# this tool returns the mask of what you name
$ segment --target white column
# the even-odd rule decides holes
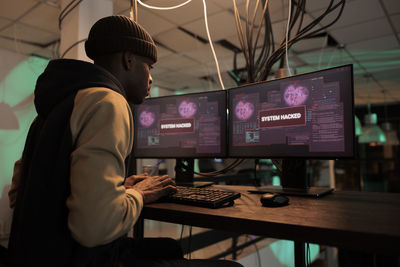
[[[71,45],[78,41],[87,38],[90,29],[96,21],[103,17],[109,16],[113,14],[113,4],[112,0],[84,0],[66,16],[61,25],[60,57]],[[86,55],[84,48],[84,42],[82,42],[75,46],[65,54],[64,58],[77,59],[87,61],[91,61]],[[70,0],[62,0],[61,9],[62,10],[72,1]]]

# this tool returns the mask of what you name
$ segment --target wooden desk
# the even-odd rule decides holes
[[[275,208],[262,207],[259,200],[260,195],[250,194],[246,191],[253,187],[237,186],[214,186],[225,189],[234,190],[242,193],[241,198],[235,201],[235,206],[217,209],[211,209],[168,203],[155,203],[145,206],[142,213],[143,218],[162,221],[247,234],[261,235],[279,239],[293,240],[298,243],[307,242],[361,251],[385,254],[400,255],[400,194],[388,193],[355,192],[339,191],[320,198],[290,197],[290,206]]]

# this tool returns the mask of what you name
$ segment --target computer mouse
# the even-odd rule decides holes
[[[260,200],[263,206],[272,207],[276,207],[285,206],[289,204],[289,198],[286,196],[276,193],[266,193],[261,196]]]

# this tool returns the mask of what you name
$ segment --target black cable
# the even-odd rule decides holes
[[[284,68],[284,65],[285,61],[284,57],[281,57],[279,65],[279,68]]]
[[[327,10],[321,15],[311,23],[304,28],[306,29],[303,29],[301,34],[303,34],[314,27],[321,21],[330,13],[332,12],[340,6],[341,6],[341,10],[338,14],[334,20],[334,21],[323,27],[313,32],[307,34],[307,37],[311,36],[317,32],[319,32],[329,27],[334,23],[340,18],[344,8],[345,2],[345,0],[341,0],[340,2],[333,6],[332,7],[334,0],[331,0],[330,4]],[[302,37],[301,39],[306,38],[306,37]]]
[[[266,35],[264,38],[261,52],[259,57],[255,62],[253,69],[255,70],[255,76],[250,77],[249,81],[253,82],[258,80],[259,78],[259,62],[265,61],[261,59],[266,58],[270,55],[271,49],[271,44],[273,45],[274,43],[272,33],[272,29],[273,28],[267,27],[271,25],[270,20],[269,14],[269,10],[267,5],[268,1],[264,0],[263,3],[264,3],[262,11],[262,16],[260,22],[259,28],[256,41],[258,41],[258,35],[260,34],[261,28],[263,25],[266,30]],[[257,48],[257,42],[255,42],[254,46],[254,50],[253,57],[255,56],[255,52]]]
[[[262,53],[257,61],[258,68],[256,69],[257,74],[262,72],[261,71],[266,68],[265,67],[267,61],[271,54],[275,49],[274,37],[272,29],[272,25],[269,13],[269,8],[264,15],[265,26],[264,29],[264,43],[263,47],[267,47],[265,54]],[[263,75],[258,75],[257,79],[258,81],[265,80],[262,76]]]
[[[343,0],[343,2],[340,2],[342,3],[341,8],[338,15],[332,22],[325,26],[313,32],[309,33],[310,34],[306,37],[309,38],[313,37],[313,35],[317,34],[321,31],[329,27],[338,21],[341,16],[343,12],[345,4],[345,1]],[[339,6],[339,5],[341,3],[339,3],[336,8]]]
[[[74,47],[80,43],[83,42],[87,40],[87,38],[80,40],[74,43],[64,51],[60,58],[64,58],[65,55]]]
[[[80,4],[83,0],[72,0],[61,12],[59,16],[59,25],[58,25],[60,30],[61,30],[61,26],[62,22],[68,14]],[[76,2],[69,10],[68,8],[75,2]]]
[[[60,17],[63,16],[64,13],[73,3],[74,2],[77,0],[70,0],[72,1],[68,4],[67,5],[60,13],[59,15],[59,19],[60,21]]]
[[[244,249],[245,248],[242,248],[236,251],[236,256],[240,256],[242,253]],[[245,237],[245,239],[243,243],[249,242],[248,241],[250,238],[248,234],[246,234]]]
[[[263,26],[265,22],[264,16],[265,18],[265,14],[267,11],[267,6],[265,0],[264,0],[263,15],[261,19],[260,18],[259,29],[257,31],[257,35],[255,41],[254,40],[253,50],[255,51],[257,50],[257,46],[261,31],[261,29]],[[262,49],[261,53],[262,55],[265,51],[265,47],[266,49],[265,42],[263,46],[262,44]],[[255,67],[257,66],[260,56],[255,63]],[[253,19],[253,22],[254,21],[255,17],[255,15]],[[253,27],[254,26],[254,22],[253,23]],[[264,28],[266,28],[265,26]]]
[[[200,172],[194,172],[194,174],[195,174],[207,177],[214,177],[225,173],[235,168],[239,165],[245,160],[243,159],[235,159],[235,161],[231,163],[227,166],[220,170],[215,171],[211,172],[204,173]]]
[[[300,30],[304,20],[305,8],[305,3],[307,2],[303,1],[302,0],[300,7],[301,5],[301,16],[297,32],[296,34],[298,34]]]
[[[334,5],[334,0],[331,0],[329,4],[327,9],[319,17],[299,31],[297,35],[288,41],[288,48],[296,42],[302,39],[308,38],[313,35],[325,29],[330,26],[337,21],[340,17],[342,13],[344,6],[345,0],[342,0],[338,3]],[[266,66],[260,78],[264,78],[266,79],[270,71],[272,66],[284,55],[285,45],[285,39],[283,39],[280,45],[274,52],[267,61]],[[327,25],[321,28],[310,33],[306,33],[317,25],[326,15],[334,11],[334,10],[339,7],[340,5],[341,9],[339,13],[333,21]],[[299,4],[304,6],[304,3]]]
[[[258,247],[256,244],[252,244],[255,246],[256,250],[257,257],[258,259],[258,263],[259,267],[261,267],[261,259]]]
[[[331,0],[326,10],[319,16],[313,21],[303,28],[299,34],[300,34],[304,33],[308,31],[315,26],[327,15],[332,11],[331,9],[334,2],[334,0]]]
[[[67,12],[66,10],[65,14],[61,17],[60,26],[62,22],[68,14],[74,10],[83,0],[80,0],[75,3],[77,4],[74,4]]]

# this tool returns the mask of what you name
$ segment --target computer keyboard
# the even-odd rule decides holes
[[[163,199],[167,202],[171,202],[195,206],[200,206],[210,208],[219,208],[228,205],[233,205],[235,199],[240,198],[240,193],[225,190],[210,188],[199,188],[193,187],[177,186],[177,192]]]

